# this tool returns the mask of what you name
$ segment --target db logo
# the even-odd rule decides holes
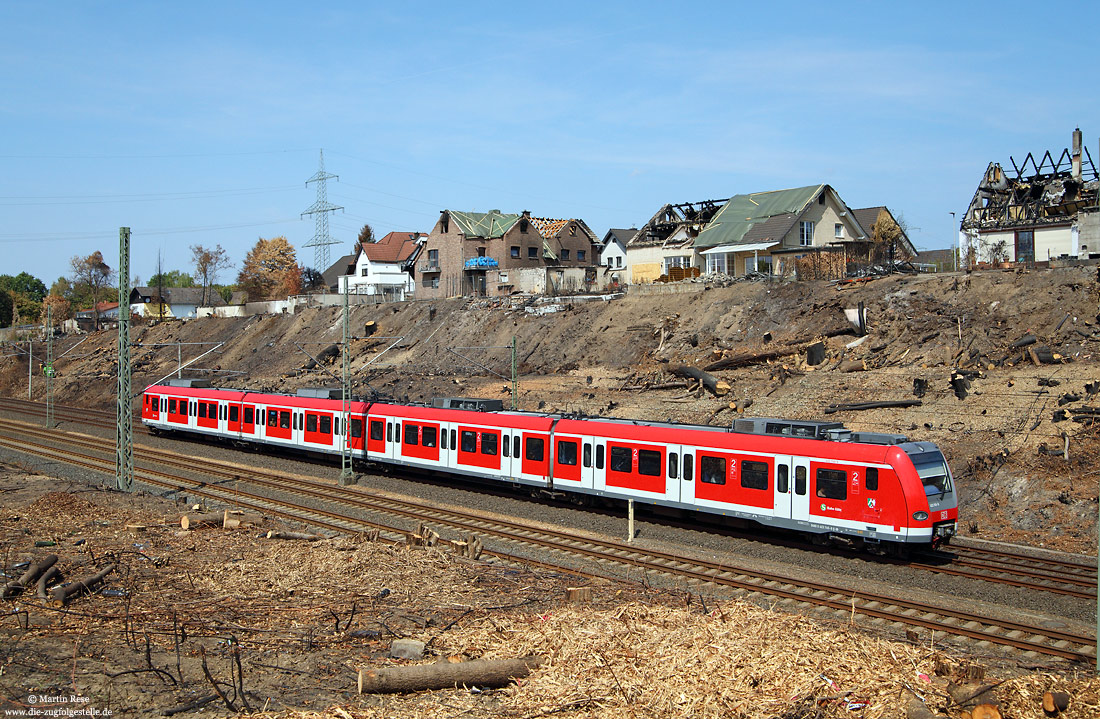
[[[940,514],[940,519],[945,520],[948,518],[948,512],[943,510]]]

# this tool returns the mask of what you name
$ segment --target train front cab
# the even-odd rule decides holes
[[[945,545],[957,533],[958,504],[952,474],[942,453],[932,442],[913,442],[899,445],[899,449],[904,452],[904,460],[898,458],[899,475],[908,488],[910,519],[909,543],[927,543],[935,547]]]

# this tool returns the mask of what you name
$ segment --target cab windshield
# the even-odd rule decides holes
[[[917,473],[923,484],[926,496],[947,494],[951,491],[951,479],[946,463],[941,455],[922,457],[914,457],[914,463]]]

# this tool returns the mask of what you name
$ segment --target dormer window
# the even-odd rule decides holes
[[[527,233],[529,224],[528,220],[522,219],[519,224],[520,224],[520,233]]]
[[[444,234],[449,232],[449,215],[444,214],[441,220],[441,229]]]

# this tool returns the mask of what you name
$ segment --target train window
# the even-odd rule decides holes
[[[173,414],[177,414],[177,404],[175,399],[169,399],[169,413]]]
[[[285,429],[291,429],[291,412],[287,411],[278,411],[279,417],[279,424],[280,428]]]
[[[683,457],[683,479],[686,481],[694,481],[693,455],[689,453],[685,453]]]
[[[589,443],[584,443],[583,446],[582,461],[584,467],[592,467],[592,445]]]
[[[747,460],[742,462],[741,467],[741,486],[745,488],[765,490],[769,489],[769,467],[766,462],[752,461]]]
[[[424,426],[422,429],[421,437],[423,447],[436,447],[438,431],[435,427]]]
[[[845,471],[840,470],[820,469],[816,470],[816,493],[818,497],[828,499],[845,500],[847,496],[847,476]]]
[[[777,467],[777,492],[785,494],[789,492],[789,468],[787,464],[779,464]]]
[[[504,457],[510,457],[511,442],[509,437],[505,436],[504,435],[502,444],[503,454]]]
[[[498,452],[498,436],[493,433],[487,433],[483,432],[481,435],[481,443],[482,441],[481,453],[487,455],[496,455]]]
[[[726,483],[726,458],[707,456],[703,455],[700,460],[701,481],[705,483],[723,485]]]
[[[369,424],[370,428],[370,440],[383,440],[384,436],[384,423],[380,420],[371,420]]]
[[[807,469],[803,466],[797,466],[795,469],[795,493],[798,495],[805,495],[807,491]]]
[[[440,435],[441,445],[441,449],[447,450],[448,446],[448,431],[444,428]]]
[[[414,424],[406,423],[404,430],[404,444],[415,446],[418,445],[418,436],[419,426]]]
[[[306,421],[305,426],[307,432],[318,432],[318,420],[317,416],[309,413],[306,417]]]
[[[868,491],[876,491],[878,488],[878,468],[867,468],[865,474],[865,486]]]
[[[629,447],[612,446],[610,450],[610,470],[615,472],[628,473],[632,472],[632,453]]]
[[[254,424],[254,408],[250,407],[246,407],[244,410],[244,422],[247,424]]]
[[[476,452],[477,436],[476,432],[467,430],[463,430],[461,434],[461,443],[460,450],[464,452]]]
[[[352,418],[350,424],[351,436],[354,438],[361,438],[363,435],[363,419]]]
[[[662,459],[661,452],[650,450],[639,450],[638,470],[639,474],[650,476],[661,476],[662,472]]]
[[[199,417],[204,419],[208,416],[206,411],[207,407],[206,403],[199,403]]]
[[[596,458],[595,465],[597,469],[603,469],[605,462],[605,449],[604,445],[597,445],[596,450]]]
[[[399,443],[401,442],[402,433],[400,421],[394,424],[394,433],[395,441]]]
[[[321,416],[319,422],[319,430],[321,433],[328,434],[332,432],[332,418],[327,416]]]
[[[229,420],[233,422],[237,422],[240,416],[239,407],[234,405],[229,407]]]
[[[450,432],[450,442],[452,449],[457,447],[457,430],[453,429]]]
[[[267,414],[265,409],[261,409],[259,412],[259,424],[264,425],[266,422],[266,414]]]
[[[562,465],[573,466],[577,465],[577,442],[571,441],[559,440],[557,443],[557,463]]]
[[[679,458],[677,453],[669,453],[668,458],[668,476],[671,478],[676,479],[678,475]]]
[[[520,436],[514,436],[512,442],[512,453],[515,458],[520,456]]]
[[[542,461],[544,458],[544,441],[542,438],[528,437],[525,442],[525,459],[532,461]]]

